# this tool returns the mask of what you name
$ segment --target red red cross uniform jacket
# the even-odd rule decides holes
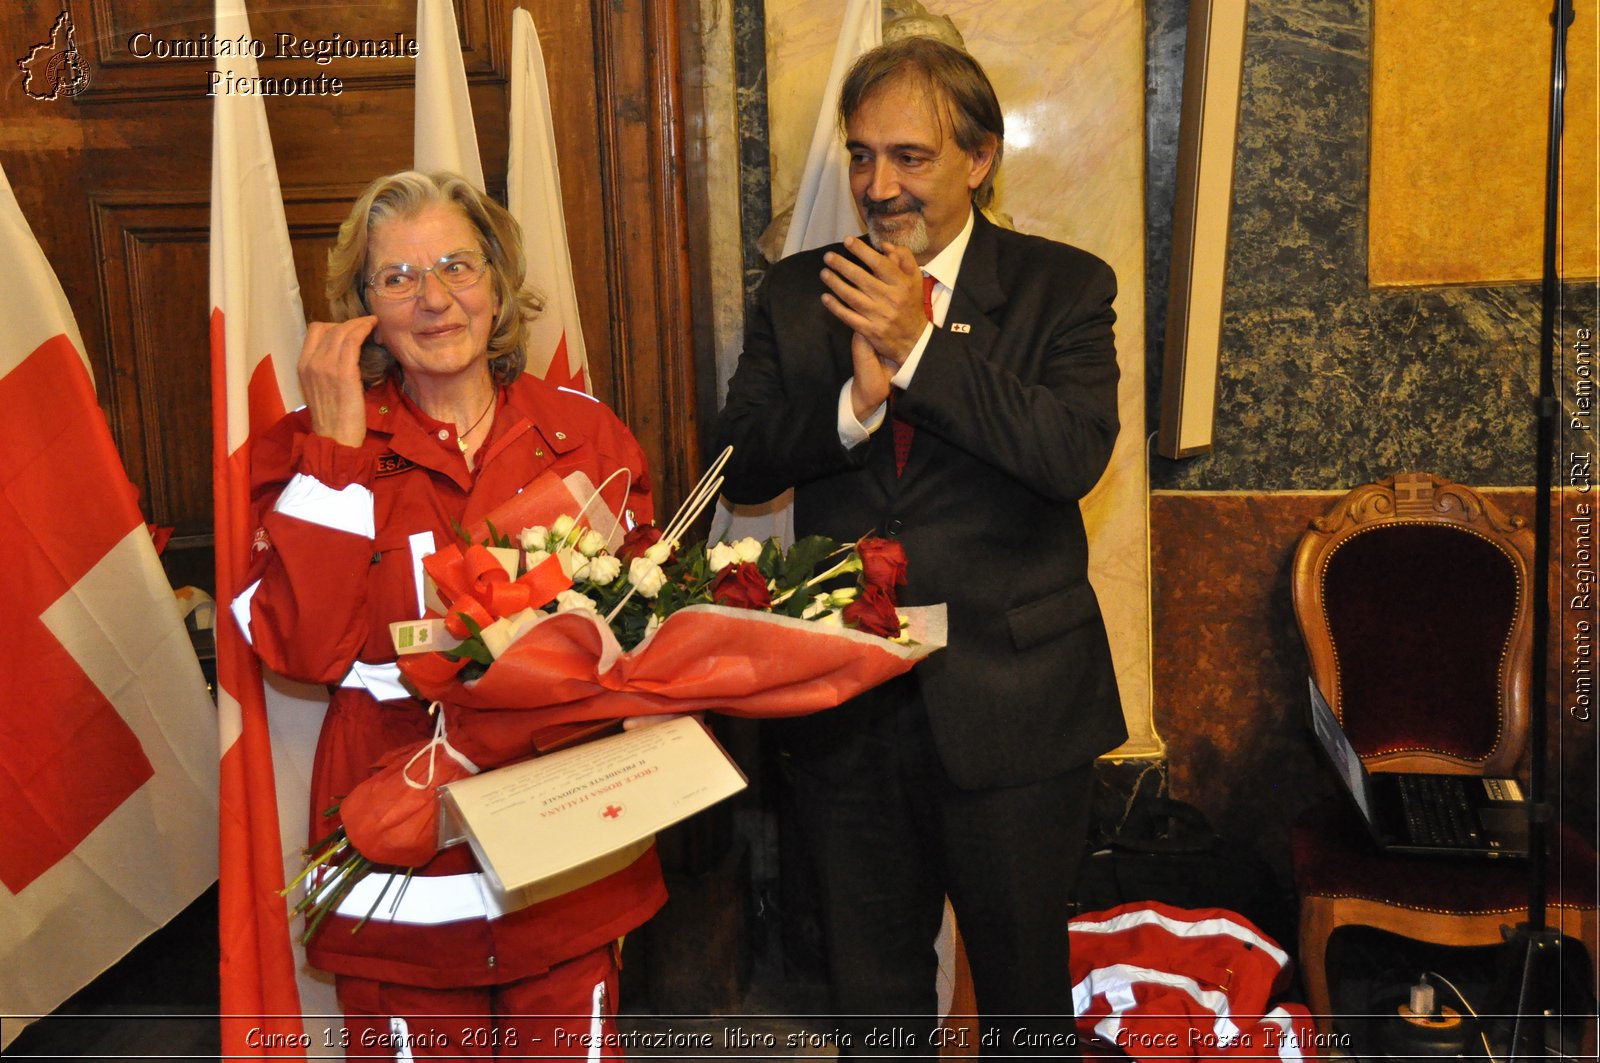
[[[320,837],[337,824],[322,815],[389,750],[429,739],[434,729],[423,704],[400,688],[388,623],[421,616],[418,559],[455,539],[453,526],[470,527],[544,471],[585,473],[596,486],[617,468],[631,471],[630,486],[619,476],[604,493],[608,502],[642,524],[652,519],[651,491],[642,450],[627,428],[601,403],[524,375],[501,391],[491,433],[469,471],[451,425],[432,421],[390,380],[367,391],[367,437],[358,448],[312,434],[305,410],[288,415],[254,446],[252,477],[258,529],[253,573],[260,578],[247,592],[249,636],[265,665],[290,678],[336,685],[316,751],[310,799],[312,837]],[[385,876],[376,874],[348,897],[307,948],[312,964],[337,974],[437,988],[505,983],[533,976],[635,929],[659,909],[666,895],[654,849],[611,876],[551,899],[494,894],[464,845],[445,850],[417,873],[392,911],[394,888],[358,933],[349,932],[370,907]]]
[[[1181,909],[1155,902],[1139,902],[1074,917],[1069,925],[1074,1011],[1087,1056],[1101,1046],[1112,1046],[1138,1060],[1202,1060],[1224,1057],[1288,1061],[1317,1058],[1317,1037],[1308,1011],[1299,1005],[1273,1005],[1274,998],[1286,988],[1291,969],[1287,952],[1246,919],[1224,909]]]

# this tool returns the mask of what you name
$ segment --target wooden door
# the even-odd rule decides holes
[[[211,588],[212,528],[208,258],[211,116],[212,0],[13,0],[1,6],[0,164],[71,301],[94,369],[99,398],[149,520],[176,529],[165,559],[174,582]],[[522,0],[537,24],[549,73],[567,219],[585,337],[597,396],[613,406],[640,438],[654,471],[661,508],[671,507],[696,479],[698,460],[680,130],[678,0]],[[411,164],[414,70],[410,57],[314,58],[319,47],[339,51],[350,41],[390,42],[399,51],[415,33],[415,0],[373,0],[359,5],[307,4],[300,0],[246,0],[263,78],[323,79],[306,95],[268,97],[266,104],[306,312],[323,317],[325,254],[350,203],[371,178]],[[506,170],[511,0],[454,0],[489,190],[503,195]],[[60,57],[28,64],[40,44]]]

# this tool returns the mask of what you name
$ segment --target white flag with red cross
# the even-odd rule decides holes
[[[194,900],[214,880],[216,863],[216,716],[191,642],[95,392],[90,366],[66,296],[0,170],[0,255],[11,267],[0,301],[0,559],[6,571],[0,601],[0,829],[0,1047],[10,1043],[32,1019],[49,1013]]]
[[[220,909],[222,1037],[224,1059],[304,1059],[302,1037],[327,1054],[329,1017],[338,1014],[330,980],[307,967],[280,891],[301,865],[307,830],[310,765],[327,700],[322,688],[289,683],[264,671],[232,619],[231,601],[244,589],[254,529],[250,503],[250,440],[300,403],[295,366],[306,326],[262,97],[218,93],[214,104],[211,222],[211,336],[217,579],[218,700],[221,726],[221,864]],[[217,38],[252,39],[242,0],[216,0]],[[257,62],[248,56],[218,56],[217,69],[245,80],[257,77]]]
[[[486,190],[453,3],[449,0],[417,0],[417,56],[415,72],[414,168],[424,172],[447,171],[460,174],[481,191]]]
[[[524,8],[513,11],[513,28],[507,206],[523,228],[528,287],[541,299],[544,309],[531,325],[527,339],[528,371],[556,385],[590,393],[592,389],[568,241],[557,158],[554,122],[543,54],[532,17]]]
[[[837,121],[838,103],[843,81],[856,58],[882,43],[882,8],[880,0],[849,0],[843,15],[829,74],[821,94],[819,111],[782,253],[786,257],[801,251],[827,246],[862,232],[862,224],[849,186],[848,159]],[[786,544],[795,541],[792,493],[787,491],[773,500],[757,505],[737,505],[720,498],[710,529],[710,538],[730,541],[747,536],[762,540],[774,537]]]
[[[803,250],[823,247],[863,231],[849,183],[848,155],[841,137],[837,119],[839,98],[844,79],[857,58],[883,42],[881,0],[849,0],[841,22],[840,33],[821,102],[783,251],[785,257]]]

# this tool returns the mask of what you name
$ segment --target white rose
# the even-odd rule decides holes
[[[569,589],[559,592],[556,597],[557,607],[557,613],[561,613],[578,611],[597,612],[597,607],[595,602],[584,594]]]
[[[582,568],[588,561],[570,547],[556,550],[555,555],[559,559],[563,572],[567,578],[573,580],[577,579]]]
[[[587,557],[593,557],[600,553],[607,545],[605,537],[591,529],[584,533],[577,543],[577,550]]]
[[[569,515],[562,515],[555,520],[550,530],[552,536],[559,540],[565,540],[575,527],[576,521]]]
[[[523,530],[519,535],[519,543],[524,550],[530,552],[547,550],[548,544],[548,529],[543,526],[531,526]]]
[[[648,599],[654,599],[659,593],[667,579],[659,564],[650,559],[648,550],[646,555],[634,558],[629,566],[628,581],[634,585],[640,595]]]
[[[737,555],[739,562],[754,563],[759,560],[763,551],[763,543],[752,537],[744,537],[733,544],[733,548]]]
[[[525,569],[530,572],[552,556],[547,550],[541,549],[536,549],[527,552],[525,556]]]
[[[648,548],[642,556],[658,566],[666,563],[671,554],[674,544],[663,539]]]
[[[735,547],[725,543],[719,542],[712,547],[707,556],[710,570],[715,573],[739,560]]]
[[[616,580],[621,573],[622,567],[620,559],[608,554],[604,554],[590,559],[583,573],[584,578],[589,582],[597,586],[607,586]]]

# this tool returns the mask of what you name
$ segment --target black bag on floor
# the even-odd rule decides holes
[[[1271,870],[1252,848],[1230,845],[1218,835],[1200,808],[1168,797],[1139,797],[1120,828],[1094,841],[1085,856],[1074,893],[1075,912],[1096,911],[1135,901],[1155,901],[1183,908],[1224,908],[1245,916],[1280,943],[1293,938],[1293,896],[1279,886]]]

